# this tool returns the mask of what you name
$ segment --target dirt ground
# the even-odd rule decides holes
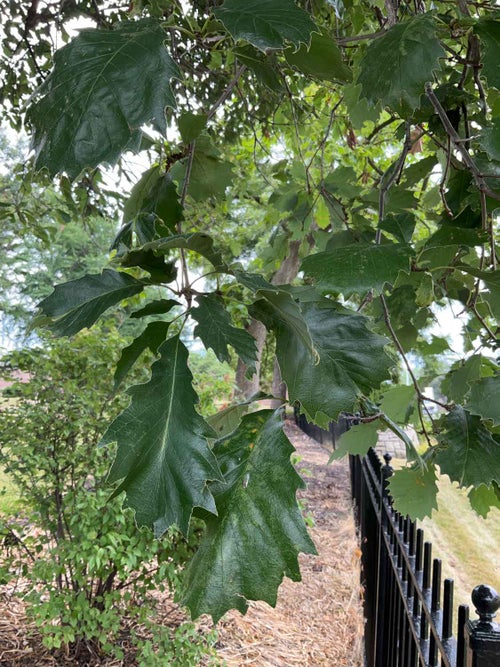
[[[255,667],[362,667],[362,652],[363,619],[359,581],[359,549],[355,534],[350,497],[348,464],[343,461],[327,465],[329,454],[317,443],[304,434],[291,422],[286,422],[286,430],[301,459],[297,467],[307,483],[307,488],[299,493],[315,523],[310,531],[319,556],[300,555],[302,582],[294,583],[286,578],[279,590],[278,603],[275,609],[263,603],[251,603],[247,614],[243,617],[237,612],[229,612],[218,624],[219,639],[217,649],[220,657],[228,667],[251,665]],[[107,667],[134,666],[133,654],[127,655],[125,661],[78,661],[60,654],[55,656],[42,647],[36,628],[27,623],[22,604],[18,599],[0,594],[0,667],[41,667],[75,665],[103,665]],[[182,621],[182,612],[166,598],[160,605],[160,615],[165,624],[177,624]],[[201,626],[207,627],[208,621],[204,619]],[[196,667],[189,664],[178,667]]]
[[[363,618],[361,601],[359,564],[360,552],[356,538],[351,505],[348,464],[344,461],[326,465],[330,454],[295,426],[293,422],[287,421],[286,431],[301,458],[297,467],[308,485],[299,495],[306,501],[306,511],[312,515],[315,525],[310,531],[318,552],[318,556],[300,555],[302,582],[298,583],[285,579],[279,590],[278,603],[274,610],[264,603],[251,603],[249,611],[243,617],[237,612],[229,612],[219,623],[219,653],[229,667],[248,665],[256,667],[289,667],[297,665],[305,667],[359,667],[363,664],[362,651]]]

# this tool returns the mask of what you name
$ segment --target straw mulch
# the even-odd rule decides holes
[[[321,667],[359,667],[363,666],[362,651],[363,617],[361,600],[359,563],[360,553],[356,537],[352,514],[347,463],[337,462],[327,466],[328,453],[291,423],[286,422],[287,433],[302,459],[297,466],[308,486],[300,494],[315,524],[310,531],[319,556],[300,556],[303,582],[294,583],[286,579],[280,588],[277,607],[273,609],[264,603],[252,602],[246,616],[231,611],[219,623],[218,654],[228,667],[251,665],[258,667]],[[26,618],[22,601],[0,586],[0,667],[48,667],[74,665],[117,667],[132,667],[137,665],[134,648],[130,641],[130,629],[124,624],[121,644],[126,656],[124,661],[99,658],[97,653],[83,651],[80,656],[48,651],[41,645],[41,638],[35,627]],[[175,628],[185,619],[183,612],[165,595],[158,596],[158,622]],[[200,624],[200,632],[209,627],[210,621],[205,617]],[[177,667],[196,667],[189,664]]]
[[[310,531],[318,552],[318,556],[300,555],[302,582],[295,583],[285,579],[279,590],[278,603],[274,610],[264,603],[251,603],[249,611],[243,616],[236,612],[230,612],[219,622],[219,655],[224,658],[228,667],[251,665],[255,667],[320,667],[361,667],[363,663],[362,649],[363,619],[360,585],[360,552],[355,532],[350,493],[348,464],[344,461],[326,465],[329,455],[320,445],[300,431],[292,422],[286,422],[287,433],[302,459],[297,467],[310,472],[304,477],[308,488],[299,494],[306,502],[306,508],[316,523]]]

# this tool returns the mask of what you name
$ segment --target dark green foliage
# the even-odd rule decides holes
[[[165,106],[175,106],[169,79],[180,76],[178,68],[163,45],[166,35],[156,21],[145,20],[141,22],[125,22],[112,31],[90,29],[82,31],[73,41],[56,54],[52,71],[38,92],[38,99],[29,109],[29,120],[34,129],[33,140],[38,168],[46,167],[51,175],[65,170],[72,179],[86,167],[93,167],[103,162],[113,164],[123,151],[139,145],[141,125],[151,120],[160,133],[166,131]]]
[[[110,482],[122,480],[114,495],[126,490],[127,505],[133,507],[138,524],[153,528],[158,536],[175,524],[187,536],[191,516],[194,506],[216,513],[214,501],[207,485],[209,481],[221,479],[217,461],[207,444],[207,438],[215,435],[210,427],[196,411],[197,396],[192,387],[192,376],[187,364],[188,352],[178,337],[172,337],[158,348],[160,359],[153,364],[151,379],[147,384],[133,387],[127,391],[131,396],[130,404],[111,424],[101,440],[101,446],[117,442],[118,452],[108,477]]]
[[[276,590],[285,574],[297,582],[300,576],[297,558],[299,552],[316,553],[303,523],[294,493],[303,485],[290,462],[290,456],[294,449],[283,432],[279,413],[264,410],[244,417],[237,431],[215,443],[214,450],[224,476],[224,482],[210,486],[216,500],[217,516],[207,520],[207,528],[201,544],[187,572],[185,584],[187,591],[183,599],[195,617],[208,611],[216,622],[229,609],[236,608],[245,613],[249,600],[264,600],[274,606],[276,602]],[[252,526],[259,526],[258,537],[254,533]]]
[[[111,265],[100,274],[72,275],[42,302],[38,323],[61,335],[72,335],[113,309],[114,320],[135,333],[119,360],[116,385],[152,360],[151,377],[129,389],[130,403],[107,429],[103,442],[117,449],[109,478],[136,511],[137,520],[162,532],[176,523],[187,535],[192,515],[200,515],[207,526],[202,546],[193,560],[184,597],[194,614],[207,611],[217,618],[233,605],[244,612],[247,598],[260,597],[272,602],[283,573],[297,578],[296,551],[311,549],[294,498],[298,482],[287,463],[290,451],[275,422],[244,415],[258,382],[246,387],[254,367],[261,371],[261,386],[270,387],[275,350],[278,363],[273,383],[278,400],[297,401],[308,417],[324,427],[341,412],[359,413],[358,438],[346,437],[341,451],[362,452],[375,441],[377,430],[387,427],[404,442],[411,462],[392,482],[398,508],[420,516],[435,508],[435,465],[464,486],[473,485],[469,499],[482,515],[498,503],[498,318],[500,311],[498,212],[500,167],[497,148],[500,104],[498,18],[495,3],[439,3],[431,10],[424,4],[232,0],[188,4],[143,0],[122,13],[104,2],[90,12],[96,24],[53,53],[48,38],[70,19],[65,7],[56,20],[37,11],[16,20],[27,38],[39,35],[44,55],[29,51],[31,65],[15,66],[15,10],[6,11],[6,70],[23,72],[22,81],[7,79],[4,94],[11,112],[32,85],[25,72],[51,73],[32,100],[30,116],[36,153],[34,178],[47,185],[48,176],[35,172],[43,166],[61,179],[53,185],[54,201],[64,198],[71,223],[99,205],[115,216],[118,201],[123,225],[112,245]],[[230,530],[240,508],[252,522],[235,528],[237,538],[274,562],[268,571],[245,557]],[[107,191],[97,165],[114,162],[129,197]],[[23,211],[15,196],[0,201],[0,218],[9,220],[11,241]],[[221,415],[213,417],[214,406],[225,404],[233,381],[225,376],[228,362],[237,365],[238,400]],[[141,176],[121,156],[137,148],[148,167]],[[430,328],[442,311],[455,314],[448,332],[440,335]],[[210,384],[210,357],[196,348],[203,343],[224,364]],[[411,419],[424,443],[422,456],[402,427]],[[279,539],[274,548],[262,527],[268,520]],[[38,235],[51,224],[34,220],[33,205],[29,222]],[[77,15],[89,15],[87,3],[72,3]],[[49,207],[50,220],[61,218],[59,205]],[[254,418],[256,431],[250,442],[246,428]],[[282,525],[274,512],[273,503],[284,510]],[[229,471],[239,456],[242,470]],[[265,438],[276,445],[276,452],[266,449]],[[233,578],[221,585],[227,567]]]
[[[373,103],[379,101],[395,110],[412,111],[419,106],[420,99],[424,92],[424,84],[432,79],[433,71],[439,68],[439,59],[444,57],[445,53],[437,38],[434,20],[432,14],[424,14],[392,26],[386,34],[371,42],[362,61],[358,81],[362,87],[362,95]]]

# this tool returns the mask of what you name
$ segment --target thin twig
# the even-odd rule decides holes
[[[380,298],[383,310],[385,323],[393,341],[397,348],[403,360],[411,379],[420,402],[429,401],[449,411],[450,406],[436,399],[431,398],[425,395],[422,391],[404,350],[392,325],[387,303],[383,294],[381,294]]]
[[[399,119],[395,117],[391,117],[387,119],[375,127],[371,133],[370,133],[366,139],[366,143],[370,143],[371,141],[378,133],[380,131],[397,120]]]
[[[423,434],[424,434],[430,446],[430,440],[425,425],[422,412],[422,407],[423,395],[415,375],[392,325],[389,312],[385,298],[381,293],[380,298],[384,313],[384,319],[392,339],[398,350],[403,360],[412,381],[417,397],[418,412]]]
[[[460,153],[464,163],[471,173],[478,189],[486,194],[490,197],[500,201],[500,194],[495,192],[490,189],[475,162],[468,151],[463,142],[450,121],[444,109],[432,89],[432,84],[428,82],[425,86],[425,92],[441,121],[445,130],[453,142]]]
[[[309,171],[318,153],[321,152],[320,172],[321,176],[321,182],[324,178],[324,155],[327,141],[330,134],[334,119],[335,119],[335,114],[337,109],[343,101],[343,98],[341,98],[338,103],[334,106],[329,115],[329,120],[327,128],[321,141],[318,145],[316,149],[311,158],[307,167],[307,171]]]
[[[391,174],[385,183],[383,177],[381,180],[381,184],[379,196],[378,223],[378,228],[376,233],[375,242],[380,245],[382,232],[380,225],[383,219],[385,210],[385,201],[388,191],[393,184],[399,181],[404,165],[406,158],[412,146],[410,127],[409,121],[406,121],[405,140],[402,151],[395,166],[394,166]]]
[[[226,88],[218,99],[213,105],[207,114],[207,120],[209,120],[213,117],[220,106],[227,100],[237,83],[239,79],[243,73],[246,69],[245,65],[241,65],[237,70],[233,78],[229,83]]]
[[[180,204],[183,209],[185,204],[194,158],[196,141],[192,141],[189,145],[188,150],[188,158],[184,180],[180,198]],[[189,285],[189,277],[186,256],[184,249],[180,247],[180,255],[182,270],[182,290],[187,292]],[[180,220],[177,225],[177,230],[180,235],[182,232],[182,224]],[[189,293],[187,293],[186,298],[188,302],[188,307],[191,306]]]
[[[422,394],[417,379],[407,358],[404,350],[396,334],[392,324],[386,300],[383,294],[380,294],[380,300],[382,305],[384,316],[384,320],[392,339],[398,350],[408,371],[416,392],[418,396],[422,396]]]
[[[27,36],[25,36],[24,39],[27,49],[34,66],[37,73],[43,81],[45,79],[45,75],[42,71],[38,64],[35,54],[30,44]]]
[[[351,43],[369,40],[371,39],[375,39],[384,35],[388,30],[383,29],[372,33],[364,34],[355,36],[338,38],[336,41],[338,45],[343,46],[347,45]]]
[[[453,213],[449,207],[444,190],[447,180],[450,167],[451,159],[451,141],[450,137],[447,137],[448,144],[448,148],[446,152],[447,159],[444,172],[439,185],[439,190],[441,198],[446,214],[451,218],[453,218]]]
[[[433,446],[432,445],[425,423],[423,414],[422,409],[422,402],[420,398],[419,398],[417,402],[417,408],[419,416],[422,432],[427,442],[428,446],[429,447]]]
[[[490,338],[494,341],[498,340],[499,337],[495,334],[486,322],[484,318],[480,314],[477,309],[477,306],[475,300],[474,299],[468,306],[473,312],[475,316],[481,324],[486,330]]]
[[[313,188],[312,180],[303,154],[298,126],[298,122],[292,93],[285,77],[283,77],[283,82],[285,86],[289,100],[292,114],[293,124],[297,147],[300,159],[304,167],[308,194],[312,192]]]

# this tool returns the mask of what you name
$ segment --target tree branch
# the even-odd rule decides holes
[[[380,225],[383,219],[385,210],[385,201],[388,191],[394,183],[398,182],[401,176],[405,161],[408,154],[412,147],[412,143],[410,129],[410,122],[406,120],[405,139],[403,149],[393,170],[385,184],[382,176],[379,198],[378,220],[379,226],[376,233],[375,243],[380,244],[382,231]]]
[[[351,43],[375,39],[384,35],[388,30],[383,29],[372,33],[371,33],[354,36],[338,38],[336,40],[337,44],[341,46],[345,46]]]
[[[425,90],[427,96],[439,117],[446,132],[460,153],[464,163],[471,173],[478,189],[486,194],[490,197],[500,201],[500,194],[495,192],[490,189],[475,162],[465,146],[463,141],[456,131],[442,106],[433,91],[431,83],[426,83]]]
[[[220,106],[227,100],[237,83],[239,79],[243,73],[247,68],[243,65],[238,68],[232,80],[229,83],[226,88],[216,102],[212,105],[211,109],[207,112],[207,120],[209,120],[213,117]]]

